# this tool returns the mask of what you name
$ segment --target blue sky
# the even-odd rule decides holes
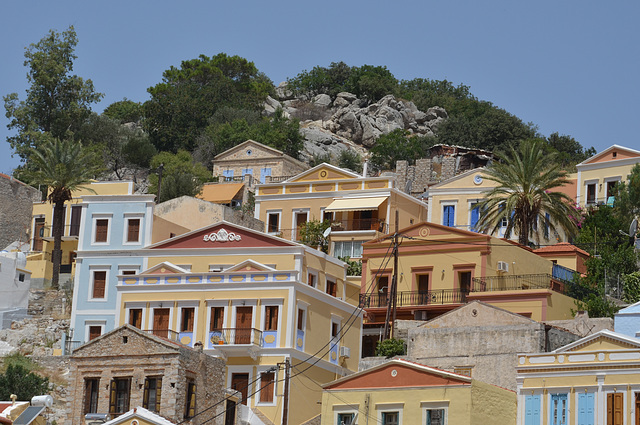
[[[97,90],[106,96],[93,110],[100,112],[111,103],[126,98],[136,101],[148,100],[147,88],[160,82],[163,70],[204,53],[209,56],[222,52],[247,58],[277,84],[311,67],[341,60],[354,67],[366,64],[387,66],[398,79],[426,78],[443,79],[470,86],[473,94],[535,124],[544,136],[556,131],[573,136],[585,147],[593,146],[599,151],[615,143],[640,150],[636,117],[640,108],[640,32],[638,25],[640,2],[624,1],[605,2],[585,1],[400,1],[396,2],[333,0],[321,2],[289,1],[122,1],[98,2],[82,0],[23,1],[0,4],[0,95],[16,92],[24,100],[27,83],[23,48],[43,37],[49,29],[64,30],[73,24],[79,39],[74,74],[92,79]],[[0,122],[0,172],[10,173],[18,163],[5,140],[9,133],[3,107]]]

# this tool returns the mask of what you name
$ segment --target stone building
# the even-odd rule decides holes
[[[469,170],[486,166],[494,156],[491,152],[478,149],[456,146],[436,145],[430,148],[426,157],[415,161],[415,165],[410,166],[406,160],[396,162],[396,171],[399,189],[417,197],[424,193],[429,186],[448,179]]]
[[[197,348],[193,349],[172,341],[154,336],[128,325],[124,325],[91,341],[75,350],[70,359],[69,383],[70,393],[67,403],[67,424],[82,424],[86,413],[109,413],[112,419],[138,406],[157,413],[175,423],[184,422],[195,425],[204,423],[223,424],[226,416],[223,412],[226,407],[223,382],[225,361],[207,355]]]
[[[29,233],[33,203],[41,200],[41,194],[37,189],[27,185],[7,175],[0,173],[0,249],[3,249],[15,241],[27,242],[29,238]]]

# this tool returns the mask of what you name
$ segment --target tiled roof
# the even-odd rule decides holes
[[[533,252],[538,253],[563,253],[576,252],[584,255],[589,257],[589,253],[581,249],[576,246],[566,242],[561,242],[556,244],[537,249]]]

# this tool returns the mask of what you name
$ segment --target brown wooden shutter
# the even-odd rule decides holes
[[[110,387],[110,407],[109,412],[112,414],[118,413],[116,411],[117,387],[116,380],[111,380]]]
[[[96,225],[95,242],[107,242],[108,238],[108,228],[109,220],[107,219],[97,219],[96,221]]]
[[[182,320],[181,327],[183,332],[191,332],[193,331],[194,319],[195,309],[193,308],[182,308]]]
[[[90,413],[91,401],[92,380],[88,379],[85,379],[85,390],[84,409],[84,413]]]
[[[93,298],[105,298],[106,275],[106,271],[94,271],[93,276],[94,280],[93,285]]]
[[[145,409],[149,409],[149,378],[146,378],[144,384],[143,402],[143,406]]]
[[[162,388],[162,378],[158,377],[160,378],[156,378],[156,401],[155,412],[159,413],[160,411],[161,402]]]
[[[128,228],[127,241],[130,242],[138,242],[139,240],[140,223],[140,219],[129,219],[128,222]]]
[[[273,396],[274,376],[274,372],[266,372],[261,374],[261,379],[260,386],[261,384],[260,395],[260,402],[268,403],[273,402]]]
[[[607,425],[623,425],[624,416],[623,407],[623,393],[608,393],[607,396]]]

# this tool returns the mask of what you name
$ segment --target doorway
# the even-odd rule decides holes
[[[242,397],[241,404],[247,405],[248,392],[249,380],[249,373],[233,373],[231,380],[231,388],[241,393]]]
[[[247,344],[251,343],[251,335],[252,317],[253,307],[236,307],[236,327],[235,344]]]

